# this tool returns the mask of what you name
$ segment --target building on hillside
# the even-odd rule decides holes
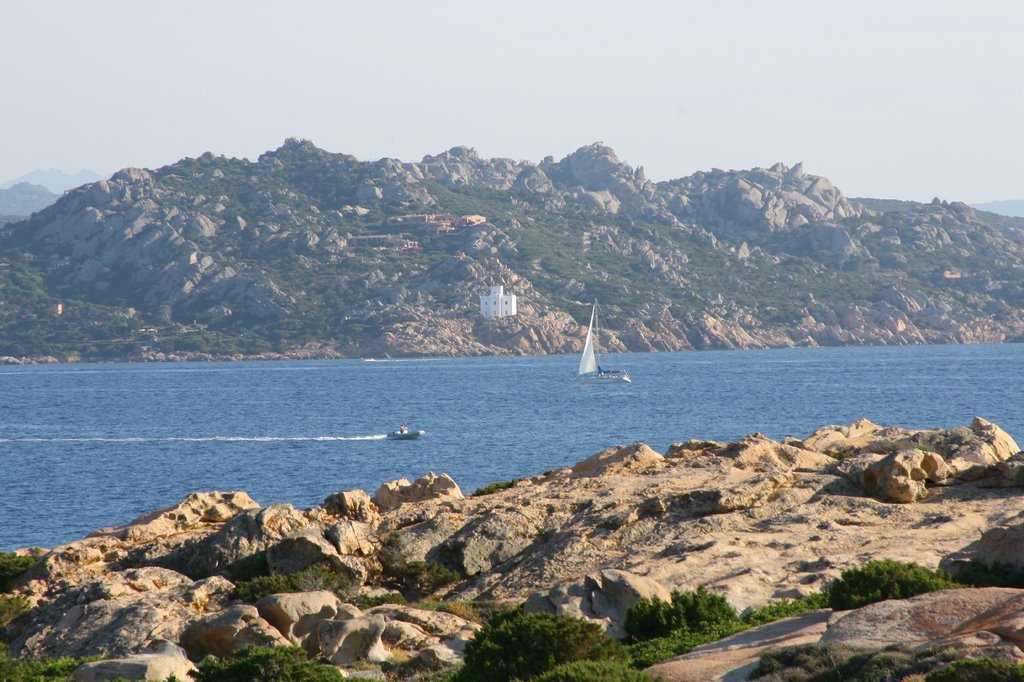
[[[467,229],[487,222],[486,217],[481,215],[465,215],[458,218],[450,214],[406,214],[387,218],[387,225],[391,227],[397,226],[408,229],[422,230],[429,233],[440,234],[445,234],[453,232],[457,229]]]
[[[393,234],[380,234],[348,235],[346,239],[347,243],[354,248],[366,246],[379,250],[408,251],[422,251],[424,247],[417,241],[409,239],[403,232]]]
[[[481,215],[477,215],[465,215],[459,218],[454,224],[456,228],[462,229],[474,227],[486,223],[487,221],[486,217]]]
[[[505,293],[502,285],[490,286],[489,294],[480,295],[480,310],[482,315],[487,318],[504,317],[509,317],[517,315],[517,297],[513,294]]]

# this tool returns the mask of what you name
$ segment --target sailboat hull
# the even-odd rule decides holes
[[[591,382],[618,382],[631,383],[631,378],[627,372],[620,370],[598,370],[600,371],[577,375],[580,380]]]

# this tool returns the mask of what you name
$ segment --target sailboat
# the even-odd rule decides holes
[[[599,365],[597,357],[597,340],[598,336],[596,311],[598,310],[596,301],[593,308],[585,344],[578,371],[578,378],[583,380],[631,382],[629,374],[624,370],[604,369]]]

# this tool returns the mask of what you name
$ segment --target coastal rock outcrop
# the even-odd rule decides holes
[[[344,606],[338,596],[329,591],[319,591],[268,595],[255,604],[259,614],[294,645],[302,646],[319,621],[328,620],[344,620],[358,614],[358,610]]]
[[[411,483],[405,479],[401,479],[382,484],[373,497],[374,504],[383,512],[391,511],[406,503],[412,503],[442,499],[462,499],[463,495],[457,483],[447,474],[437,475],[431,472]]]
[[[208,655],[220,657],[229,657],[245,647],[251,645],[269,647],[289,644],[289,640],[260,616],[256,607],[244,604],[235,604],[190,624],[180,635],[180,643],[197,661]]]
[[[218,613],[228,605],[233,585],[223,578],[215,577],[194,582],[164,569],[147,568],[118,573],[116,580],[99,580],[78,590],[70,591],[53,601],[41,601],[22,632],[11,643],[11,649],[21,655],[42,656],[127,656],[142,651],[152,639],[163,639],[180,643],[187,626],[209,613]]]
[[[457,571],[458,581],[436,591],[443,600],[527,600],[527,610],[575,615],[599,622],[609,633],[620,637],[626,609],[639,598],[671,599],[670,591],[706,586],[740,610],[816,592],[846,569],[880,558],[958,569],[974,557],[1019,565],[1021,479],[1015,441],[996,426],[979,418],[966,428],[922,430],[880,426],[863,420],[777,441],[756,432],[729,444],[691,439],[672,444],[663,455],[642,443],[609,447],[564,468],[533,476],[486,494],[464,497],[452,478],[443,474],[383,486],[373,500],[360,490],[330,495],[321,506],[301,511],[289,505],[254,507],[240,494],[194,495],[178,506],[47,552],[13,587],[30,609],[8,627],[13,655],[136,655],[156,637],[177,643],[194,659],[206,654],[226,655],[247,644],[294,644],[343,666],[413,659],[429,667],[458,661],[478,624],[449,613],[390,603],[363,610],[344,601],[359,594],[368,600],[392,595],[404,576],[431,568],[416,561],[433,562]],[[750,656],[772,643],[814,640],[860,646],[876,636],[887,641],[940,642],[937,634],[913,623],[941,622],[955,645],[1004,646],[1018,642],[1008,626],[1020,600],[1016,592],[955,592],[898,605],[876,606],[829,620],[825,638],[819,616],[739,637],[732,648],[715,645],[692,652],[692,680],[718,666],[748,664]],[[261,566],[275,574],[269,584],[285,586],[300,571],[315,566],[344,576],[345,594],[326,592],[323,584],[299,584],[308,592],[266,595],[254,605],[241,602],[235,585]],[[884,632],[878,620],[901,624],[905,639]]]
[[[923,499],[928,495],[927,484],[940,484],[946,482],[950,476],[950,472],[944,460],[937,454],[916,449],[893,452],[881,460],[868,466],[862,474],[862,484],[865,492],[884,501],[907,503]]]
[[[289,505],[277,504],[244,511],[224,524],[213,534],[199,542],[184,548],[169,560],[182,567],[183,571],[191,575],[214,574],[226,571],[237,562],[263,552],[292,533],[308,527],[313,523],[309,516]]]

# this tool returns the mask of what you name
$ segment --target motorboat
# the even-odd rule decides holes
[[[393,431],[386,434],[387,439],[394,440],[415,440],[427,434],[425,430],[420,430],[398,429],[400,430]]]

